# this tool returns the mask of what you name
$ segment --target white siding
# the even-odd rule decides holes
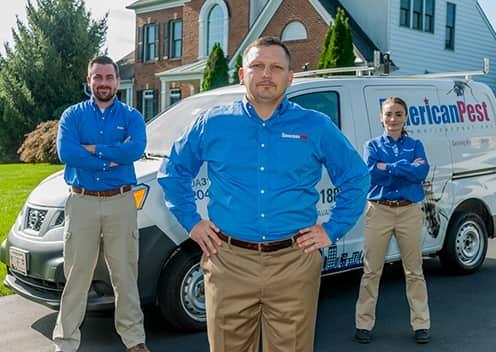
[[[377,47],[382,51],[388,51],[387,43],[388,5],[388,0],[359,1],[355,0],[340,0],[341,3]]]
[[[399,26],[400,0],[392,0],[390,12],[389,49],[392,54],[392,61],[401,69],[394,74],[410,74],[430,72],[474,71],[482,69],[483,57],[489,57],[493,64],[493,71],[487,76],[474,78],[489,84],[496,91],[496,37],[481,12],[476,0],[453,0],[448,2],[456,4],[455,35],[455,50],[445,50],[446,0],[435,0],[435,16],[434,33],[427,33]]]

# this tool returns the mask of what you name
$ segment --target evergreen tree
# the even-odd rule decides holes
[[[242,56],[240,53],[236,58],[235,62],[234,71],[232,75],[232,84],[239,84],[240,82],[238,72],[240,67],[241,69],[242,65]]]
[[[334,22],[327,32],[322,51],[321,58],[319,64],[319,68],[326,68],[349,67],[354,66],[355,56],[353,47],[351,31],[348,18],[342,8],[338,8],[337,14]]]
[[[26,24],[17,19],[16,28],[12,28],[14,47],[5,46],[5,55],[0,57],[0,99],[3,109],[0,119],[2,126],[0,132],[0,159],[11,158],[22,142],[25,134],[33,130],[40,122],[59,118],[64,108],[84,98],[83,85],[87,72],[87,65],[90,59],[98,54],[104,41],[107,29],[107,16],[99,20],[93,20],[86,8],[83,0],[34,0],[29,0],[26,7],[27,17]]]
[[[203,76],[202,91],[206,91],[228,85],[229,84],[228,65],[227,60],[219,43],[215,43],[209,56],[206,65]]]

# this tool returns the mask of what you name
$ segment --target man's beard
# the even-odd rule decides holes
[[[113,89],[109,87],[98,87],[93,93],[93,94],[97,99],[98,100],[102,102],[108,102],[112,100],[115,97],[116,93],[116,89]],[[107,89],[109,93],[107,94],[100,94],[98,90],[103,88],[105,88]]]

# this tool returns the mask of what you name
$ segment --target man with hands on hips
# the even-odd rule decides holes
[[[264,352],[313,351],[314,334],[322,259],[319,249],[329,246],[349,230],[363,211],[369,183],[368,171],[360,156],[327,116],[288,101],[285,93],[293,79],[290,52],[278,38],[263,37],[250,44],[243,53],[243,66],[239,71],[240,81],[246,88],[246,97],[229,105],[214,107],[202,113],[185,134],[174,144],[169,159],[162,165],[158,180],[164,191],[167,205],[203,252],[201,263],[204,272],[208,338],[211,352],[243,351],[258,352],[261,335]],[[322,166],[326,167],[334,184],[340,191],[330,221],[318,226],[316,204],[319,198],[316,186],[322,176]],[[202,219],[197,210],[191,185],[203,162],[207,163],[210,182],[208,212],[210,220]]]

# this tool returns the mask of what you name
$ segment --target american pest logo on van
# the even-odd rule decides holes
[[[470,104],[460,100],[451,105],[437,105],[431,104],[427,96],[424,100],[424,105],[409,105],[409,117],[406,126],[433,125],[487,122],[491,120],[488,113],[488,104],[484,101],[477,103]],[[379,100],[381,105],[384,100],[384,98]]]
[[[283,132],[281,134],[281,138],[288,139],[297,139],[305,141],[308,140],[308,136],[307,136],[303,134],[290,134]]]

